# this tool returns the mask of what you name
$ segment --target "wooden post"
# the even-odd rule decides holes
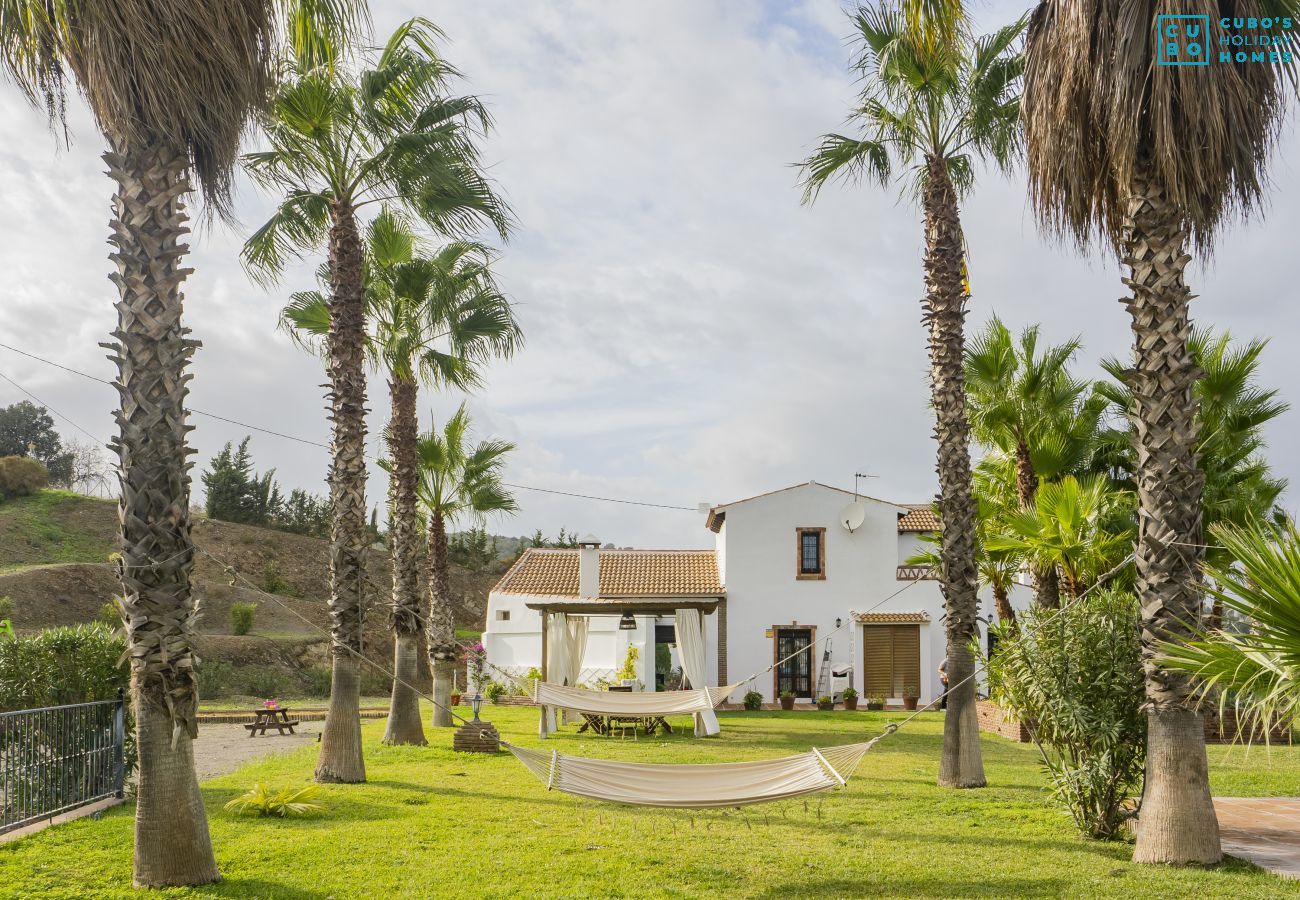
[[[548,626],[549,612],[546,610],[540,610],[541,626],[541,674],[543,683],[548,680],[548,673],[547,669],[548,661]]]

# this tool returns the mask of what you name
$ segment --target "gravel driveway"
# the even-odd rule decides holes
[[[301,722],[292,735],[270,733],[249,738],[247,729],[240,724],[200,724],[198,737],[194,744],[195,764],[200,781],[232,772],[246,762],[272,754],[294,750],[308,744],[315,744],[324,724],[322,721]]]

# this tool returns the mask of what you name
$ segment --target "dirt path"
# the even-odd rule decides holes
[[[294,750],[308,744],[316,744],[324,723],[320,721],[301,722],[293,735],[281,735],[270,733],[249,738],[247,729],[240,724],[200,724],[198,740],[194,744],[195,761],[198,776],[201,781],[232,772],[246,762],[272,754]]]

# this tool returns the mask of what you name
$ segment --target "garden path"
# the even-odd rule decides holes
[[[247,729],[241,724],[214,724],[200,723],[198,737],[194,744],[196,770],[201,781],[232,772],[246,762],[274,753],[285,752],[316,742],[324,723],[319,721],[301,722],[294,734],[266,734],[249,738]]]
[[[1216,797],[1214,802],[1220,828],[1223,852],[1244,859],[1285,878],[1300,880],[1300,798],[1250,798]]]

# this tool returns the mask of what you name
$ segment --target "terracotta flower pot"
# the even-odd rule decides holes
[[[453,693],[450,698],[451,704],[453,706],[459,706],[461,701],[461,694]]]
[[[884,707],[884,702],[868,702],[867,707],[868,711],[883,711]]]
[[[858,697],[849,697],[843,698],[844,707],[846,710],[855,711],[858,707]]]
[[[903,700],[905,710],[914,711],[918,708],[918,698],[914,697],[905,697]]]
[[[794,697],[779,697],[780,703],[782,709],[788,711],[793,710],[795,699]]]

